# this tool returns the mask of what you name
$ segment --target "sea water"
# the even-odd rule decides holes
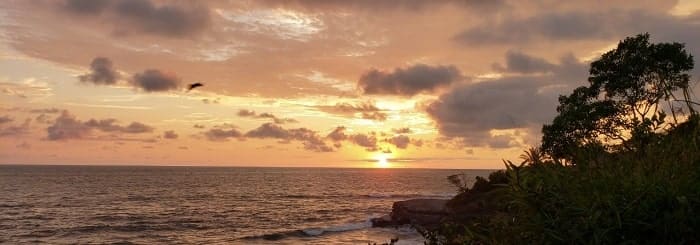
[[[29,243],[72,244],[76,243],[117,244],[366,244],[370,242],[384,243],[393,238],[399,238],[399,244],[422,244],[422,237],[409,227],[389,228],[372,228],[369,219],[390,213],[392,202],[415,198],[451,198],[457,191],[445,178],[451,174],[466,173],[470,178],[489,175],[490,170],[381,169],[300,168],[207,167],[83,166],[24,166],[0,165],[0,243]]]

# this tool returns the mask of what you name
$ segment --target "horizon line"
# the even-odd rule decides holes
[[[178,165],[156,164],[152,165],[144,164],[82,164],[44,163],[0,163],[0,166],[74,166],[78,167],[82,166],[89,167],[191,167],[214,168],[313,168],[336,169],[412,169],[435,170],[492,170],[494,171],[502,169],[480,168],[432,168],[410,167],[390,167],[386,168],[372,167],[350,167],[328,166],[266,166],[244,165]]]

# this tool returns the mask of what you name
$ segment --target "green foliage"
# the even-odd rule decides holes
[[[475,181],[469,189],[469,182],[465,174],[457,174],[448,176],[447,178],[449,182],[457,187],[460,194],[463,193],[470,193],[470,194],[486,192],[490,190],[496,185],[493,184],[503,184],[507,183],[507,177],[504,171],[499,170],[494,172],[490,173],[488,177],[484,178],[480,176],[476,176]]]
[[[579,87],[569,96],[560,96],[559,100],[560,104],[557,110],[560,114],[554,118],[552,124],[543,126],[542,150],[556,158],[569,158],[572,154],[572,150],[591,144],[601,144],[597,135],[609,135],[616,138],[616,130],[622,123],[616,116],[621,112],[615,102],[607,100],[600,101],[595,99],[596,92],[587,87]]]
[[[694,113],[689,91],[690,76],[686,73],[694,67],[693,57],[686,52],[683,43],[649,43],[649,34],[641,34],[634,37],[627,38],[619,43],[617,48],[603,54],[601,58],[591,63],[589,85],[575,89],[571,95],[559,97],[558,115],[551,124],[543,127],[542,149],[552,157],[570,160],[573,152],[586,145],[610,145],[617,144],[627,150],[646,142],[646,137],[652,135],[665,126],[666,122],[662,102],[666,103],[673,116],[673,125],[678,123],[677,113],[683,112],[683,105],[672,103],[677,99],[674,93],[681,91],[684,98],[686,108],[690,114]],[[630,144],[629,140],[636,137],[635,144]]]
[[[462,174],[457,174],[451,175],[447,177],[448,181],[457,188],[459,193],[461,193],[465,192],[469,190],[469,183],[467,178],[465,174],[461,173]]]
[[[520,157],[523,161],[521,162],[524,164],[532,165],[536,165],[543,164],[548,157],[539,147],[530,147],[529,149],[525,150],[523,154],[520,155]]]
[[[579,159],[595,160],[597,164],[562,165],[550,160],[534,165],[517,165],[507,161],[507,170],[501,173],[507,177],[507,184],[499,188],[493,188],[486,192],[494,194],[487,199],[463,199],[451,205],[458,206],[468,206],[477,201],[487,201],[483,205],[490,208],[489,212],[471,218],[447,223],[439,230],[430,235],[433,244],[659,244],[695,244],[700,242],[700,155],[700,123],[696,116],[687,122],[679,125],[650,144],[641,151],[602,155],[592,150],[575,153]]]

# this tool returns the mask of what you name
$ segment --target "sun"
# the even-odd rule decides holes
[[[376,167],[381,168],[391,168],[392,166],[392,165],[388,160],[387,156],[385,155],[380,155],[376,157],[377,162],[376,163]]]

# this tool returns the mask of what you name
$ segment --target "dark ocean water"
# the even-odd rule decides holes
[[[148,167],[106,166],[0,166],[0,243],[31,243],[72,244],[76,243],[115,244],[366,244],[370,241],[384,242],[393,237],[400,237],[400,244],[421,244],[422,238],[409,227],[398,229],[371,228],[367,219],[389,213],[394,201],[421,197],[450,198],[456,191],[446,180],[446,176],[457,173],[486,176],[490,170],[367,169],[293,168]]]

